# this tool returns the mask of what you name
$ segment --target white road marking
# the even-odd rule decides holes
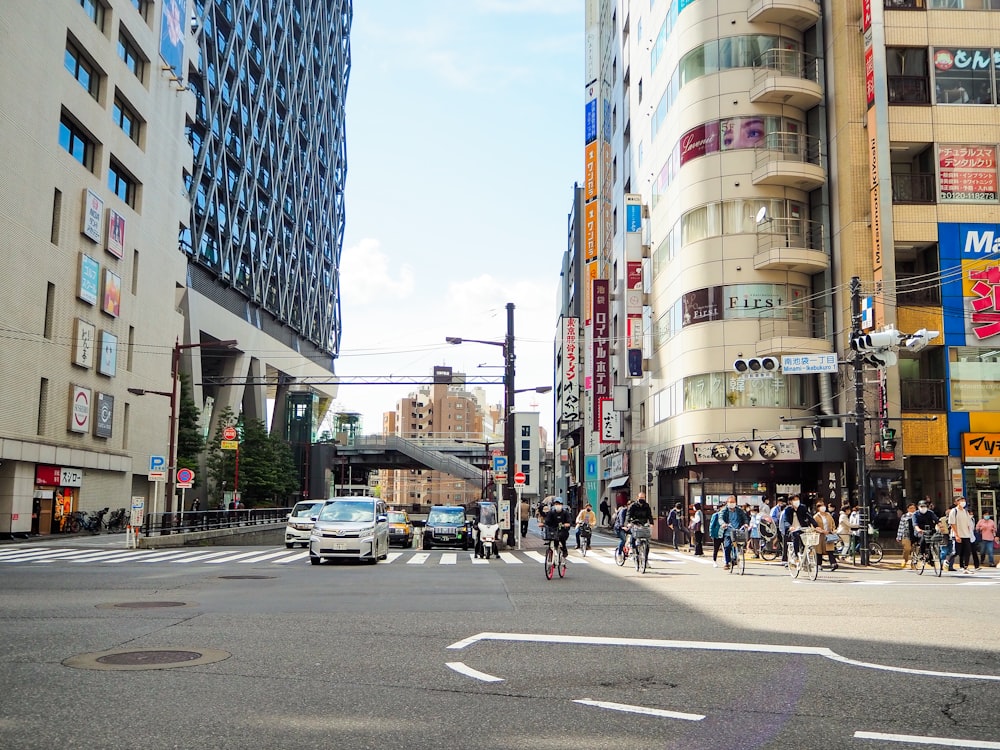
[[[191,554],[190,549],[183,549],[185,550],[164,552],[162,551],[155,551],[155,555],[140,561],[141,562],[148,563],[166,561],[172,561],[177,558]]]
[[[283,549],[278,551],[252,557],[245,559],[239,560],[240,564],[253,563],[270,560],[283,555],[289,554],[289,549]]]
[[[860,739],[866,739],[881,740],[891,742],[903,742],[913,744],[946,746],[950,747],[971,748],[1000,749],[1000,742],[923,736],[906,735],[858,731],[854,733],[854,737]]]
[[[284,564],[301,560],[303,560],[308,557],[308,551],[302,551],[300,552],[291,554],[286,557],[275,559],[271,561],[274,564]]]
[[[415,553],[408,561],[407,559],[407,564],[416,565],[423,564],[430,556],[430,554],[421,552],[422,553]]]
[[[499,641],[608,646],[648,647],[653,648],[741,652],[746,653],[765,653],[818,656],[848,665],[891,672],[923,676],[992,681],[1000,682],[1000,675],[958,673],[906,668],[861,661],[842,656],[828,648],[823,647],[725,642],[688,641],[616,637],[580,636],[549,634],[501,633],[483,632],[449,645],[447,649],[460,650],[481,641]]]
[[[201,562],[207,559],[223,555],[232,554],[228,551],[218,552],[203,552],[194,553],[177,558],[171,561],[172,564],[187,564],[193,562]]]
[[[580,556],[575,556],[571,555],[565,558],[569,563],[578,564],[589,564],[588,560]]]
[[[385,560],[385,564],[390,564],[403,555],[403,552],[390,552]]]
[[[502,682],[503,678],[496,677],[476,670],[466,665],[462,662],[446,662],[446,665],[453,670],[462,674],[484,682]]]
[[[508,564],[523,564],[522,560],[521,560],[512,553],[504,551],[500,553],[500,559],[504,562]]]
[[[540,553],[533,551],[525,551],[524,554],[526,556],[537,562],[545,563],[545,556]]]
[[[472,564],[481,565],[485,564],[486,565],[490,564],[488,559],[476,557],[474,553],[470,553],[469,556]]]
[[[239,553],[206,561],[207,564],[217,564],[240,561],[248,557],[252,557],[260,553],[256,551]]]
[[[579,699],[572,701],[575,703],[628,713],[639,714],[692,721],[699,721],[705,719],[704,715],[679,712],[611,702]]]
[[[439,564],[442,565],[453,565],[457,564],[457,553],[451,552],[447,553],[443,553],[440,557]]]

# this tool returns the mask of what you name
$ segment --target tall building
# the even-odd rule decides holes
[[[1000,434],[992,385],[996,363],[993,300],[1000,232],[996,156],[1000,133],[996,2],[987,0],[869,0],[820,4],[812,0],[589,0],[587,9],[584,183],[563,271],[557,362],[566,394],[567,342],[572,341],[588,379],[578,425],[557,413],[564,481],[576,481],[590,499],[645,490],[661,515],[674,501],[716,503],[731,492],[751,501],[793,493],[814,494],[839,506],[857,488],[863,467],[871,510],[892,516],[904,497],[930,495],[942,510],[955,492],[983,498],[977,510],[990,508],[1000,481],[992,448]],[[854,371],[851,335],[889,326],[905,335],[885,366]],[[854,417],[861,397],[867,414],[860,443]],[[576,313],[582,336],[564,326]],[[911,338],[920,330],[942,332],[940,337]]]
[[[53,0],[41,14],[30,0],[11,0],[0,5],[0,102],[0,139],[8,158],[0,180],[0,215],[5,223],[0,269],[6,300],[0,323],[8,342],[0,369],[0,534],[48,533],[59,510],[118,507],[153,497],[150,471],[170,471],[160,460],[168,456],[173,366],[190,375],[206,435],[212,435],[225,406],[254,419],[268,417],[268,399],[275,402],[274,423],[283,427],[306,418],[313,433],[334,393],[334,386],[295,384],[300,375],[330,383],[340,342],[338,267],[343,231],[344,135],[343,110],[349,65],[350,0],[263,4],[233,0]],[[287,393],[297,396],[286,419]]]

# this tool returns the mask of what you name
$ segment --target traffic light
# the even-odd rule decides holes
[[[741,358],[734,361],[733,368],[736,372],[742,374],[746,373],[771,372],[775,372],[779,369],[780,365],[779,361],[773,357],[763,357],[761,358]]]
[[[896,446],[896,430],[893,428],[883,428],[881,431],[881,440],[883,453],[894,454]]]
[[[863,334],[853,337],[850,342],[851,348],[861,356],[864,362],[875,367],[886,367],[895,365],[898,360],[896,353],[890,348],[898,345],[904,335],[894,329],[867,334]]]
[[[923,328],[910,335],[905,342],[907,348],[912,352],[918,352],[924,349],[928,345],[929,341],[936,338],[940,335],[940,331],[928,330]]]

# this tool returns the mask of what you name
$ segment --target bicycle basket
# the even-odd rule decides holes
[[[651,531],[649,526],[641,525],[632,525],[631,530],[632,536],[636,539],[651,539]]]
[[[944,544],[948,541],[948,537],[946,535],[939,532],[935,532],[929,537],[928,541],[931,543],[940,544]]]
[[[558,541],[559,537],[558,530],[559,529],[547,527],[543,527],[543,537],[544,541],[548,542],[553,541]]]
[[[815,531],[805,531],[801,533],[801,541],[804,546],[809,547],[817,546],[819,544],[820,534]]]
[[[738,543],[743,544],[748,542],[748,532],[744,529],[733,529],[731,533],[732,533],[732,543]]]

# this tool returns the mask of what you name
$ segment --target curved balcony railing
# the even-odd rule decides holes
[[[823,92],[820,59],[813,55],[801,51],[772,48],[760,55],[755,62],[755,82],[749,93],[751,101],[782,104],[805,110],[814,106],[822,100]]]
[[[820,141],[816,137],[794,132],[772,132],[765,136],[764,142],[755,147],[756,167],[752,175],[754,185],[775,185],[795,188],[808,191],[819,187],[826,182],[826,173],[822,165]]]
[[[811,54],[795,50],[772,48],[762,53],[754,63],[758,82],[762,77],[779,76],[798,78],[820,84],[819,58]]]
[[[759,340],[756,353],[760,356],[781,353],[788,348],[787,339],[799,339],[791,345],[797,351],[804,353],[819,353],[832,351],[832,344],[830,340],[830,328],[827,310],[803,305],[792,304],[761,312],[759,319]]]
[[[776,218],[766,220],[759,225],[757,231],[757,252],[754,259],[754,265],[757,270],[780,270],[807,273],[813,273],[824,270],[829,267],[830,259],[825,250],[822,224],[814,221],[790,218]]]

